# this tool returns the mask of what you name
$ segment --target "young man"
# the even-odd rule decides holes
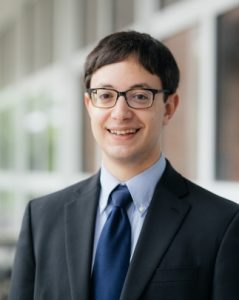
[[[237,204],[221,198],[201,188],[184,178],[173,169],[162,153],[161,139],[163,128],[167,125],[177,108],[179,101],[177,90],[179,79],[178,67],[171,53],[163,44],[146,34],[130,31],[116,33],[104,38],[88,56],[85,67],[85,81],[86,87],[85,102],[90,118],[94,136],[102,151],[102,166],[100,172],[87,180],[50,195],[31,201],[27,207],[18,244],[11,285],[10,300],[67,300],[164,300],[168,299],[183,300],[239,300],[239,208]]]

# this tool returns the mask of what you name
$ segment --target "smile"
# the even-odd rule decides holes
[[[125,135],[134,134],[140,130],[138,129],[132,129],[120,130],[112,129],[108,129],[108,130],[111,134],[118,135]]]

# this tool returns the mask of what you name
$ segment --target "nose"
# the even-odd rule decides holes
[[[111,115],[113,119],[118,119],[122,120],[130,118],[132,115],[132,110],[128,105],[124,96],[122,94],[117,100],[116,104],[115,105],[112,109]]]

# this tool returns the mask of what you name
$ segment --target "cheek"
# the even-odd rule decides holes
[[[145,121],[148,127],[152,132],[153,129],[154,133],[156,130],[156,133],[161,126],[162,118],[162,117],[160,112],[155,112],[154,114],[150,114],[147,116],[147,120],[145,117]]]
[[[104,130],[104,125],[107,118],[104,112],[102,111],[97,111],[93,109],[94,110],[89,111],[90,118],[91,124],[92,129],[94,133],[101,131],[99,130]]]

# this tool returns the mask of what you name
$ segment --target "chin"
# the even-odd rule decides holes
[[[126,165],[134,164],[138,161],[137,157],[139,157],[135,154],[123,153],[118,154],[114,153],[115,154],[111,154],[110,157],[111,160],[117,162],[115,163],[125,164],[123,165],[128,164]]]

